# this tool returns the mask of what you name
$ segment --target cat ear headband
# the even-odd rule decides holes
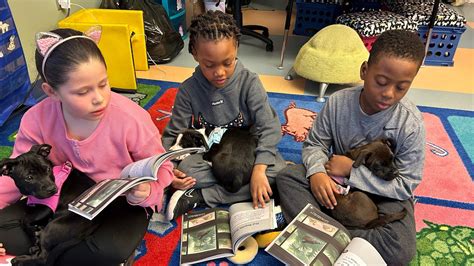
[[[45,64],[48,58],[54,49],[63,43],[70,40],[80,38],[90,39],[91,40],[98,44],[100,40],[102,32],[102,29],[100,25],[90,27],[83,35],[76,35],[63,38],[57,34],[50,32],[38,32],[36,35],[36,42],[37,50],[42,56],[43,54],[42,71],[43,75],[46,80],[45,69]],[[44,81],[47,82],[47,80]]]

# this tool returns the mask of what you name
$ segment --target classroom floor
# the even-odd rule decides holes
[[[269,28],[270,36],[274,43],[274,52],[266,52],[264,42],[248,36],[242,36],[238,54],[239,58],[247,68],[259,74],[263,84],[267,91],[284,93],[318,95],[318,83],[298,77],[290,81],[284,79],[292,65],[300,48],[310,38],[305,36],[299,36],[291,34],[294,26],[295,14],[293,14],[291,26],[284,59],[283,70],[276,69],[280,64],[281,49],[283,41],[284,24],[286,13],[285,9],[286,1],[273,1],[253,0],[251,4],[243,9],[243,24],[254,24],[263,25]],[[474,4],[466,4],[455,8],[467,18],[466,30],[462,36],[455,54],[453,67],[422,66],[407,96],[417,105],[467,110],[474,111]],[[191,55],[187,52],[188,38],[185,38],[185,46],[178,56],[171,62],[164,65],[152,66],[149,71],[137,71],[137,77],[141,78],[180,82],[187,78],[194,72],[194,68],[197,64]],[[333,85],[328,88],[327,95],[341,87]],[[273,2],[270,7],[268,2]]]

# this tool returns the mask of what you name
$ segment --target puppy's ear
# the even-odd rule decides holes
[[[14,159],[7,158],[5,159],[0,160],[0,175],[10,175],[10,173],[12,170],[14,166],[15,165],[19,163]]]
[[[365,164],[367,160],[372,154],[372,152],[365,150],[364,150],[360,152],[355,160],[354,164],[353,162],[353,167],[356,168],[360,166],[361,165]]]
[[[42,144],[38,145],[33,145],[30,150],[31,151],[44,157],[47,157],[49,154],[51,150],[52,146],[47,144]]]

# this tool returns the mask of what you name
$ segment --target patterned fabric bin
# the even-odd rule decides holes
[[[453,59],[460,39],[465,29],[466,18],[447,5],[440,3],[437,15],[432,32],[429,46],[425,61],[425,65],[444,66],[451,66],[455,63]],[[395,0],[384,0],[383,5],[391,11],[407,17],[419,23],[418,35],[426,42],[428,29],[429,19],[431,15],[434,3],[434,0],[411,0],[407,1]]]
[[[304,0],[297,0],[296,3],[297,10],[296,15],[296,21],[294,30],[294,34],[299,35],[312,36],[321,29],[331,24],[335,23],[337,17],[342,14],[343,8],[341,4],[326,3],[308,2]]]
[[[348,26],[356,30],[359,34],[368,50],[370,51],[373,43],[378,35],[387,30],[400,29],[415,31],[418,29],[418,24],[415,22],[401,15],[386,11],[369,11],[367,12],[361,12],[349,13],[342,15],[337,18],[337,23]]]
[[[381,5],[380,1],[376,0],[351,0],[349,1],[348,1],[345,8],[349,13],[356,12],[372,11],[376,11],[381,9]]]
[[[407,17],[414,21],[418,22],[420,26],[429,24],[429,20],[432,13],[434,2],[432,1],[384,1],[383,5],[390,11]],[[462,15],[458,13],[447,5],[443,3],[439,3],[439,7],[436,20],[435,22],[435,26],[452,27],[464,27],[466,22],[466,18]]]

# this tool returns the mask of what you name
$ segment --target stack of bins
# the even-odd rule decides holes
[[[303,0],[296,0],[296,20],[294,29],[293,33],[296,35],[312,36],[316,33],[323,28],[327,26],[335,23],[337,17],[343,13],[343,1],[325,1]]]

